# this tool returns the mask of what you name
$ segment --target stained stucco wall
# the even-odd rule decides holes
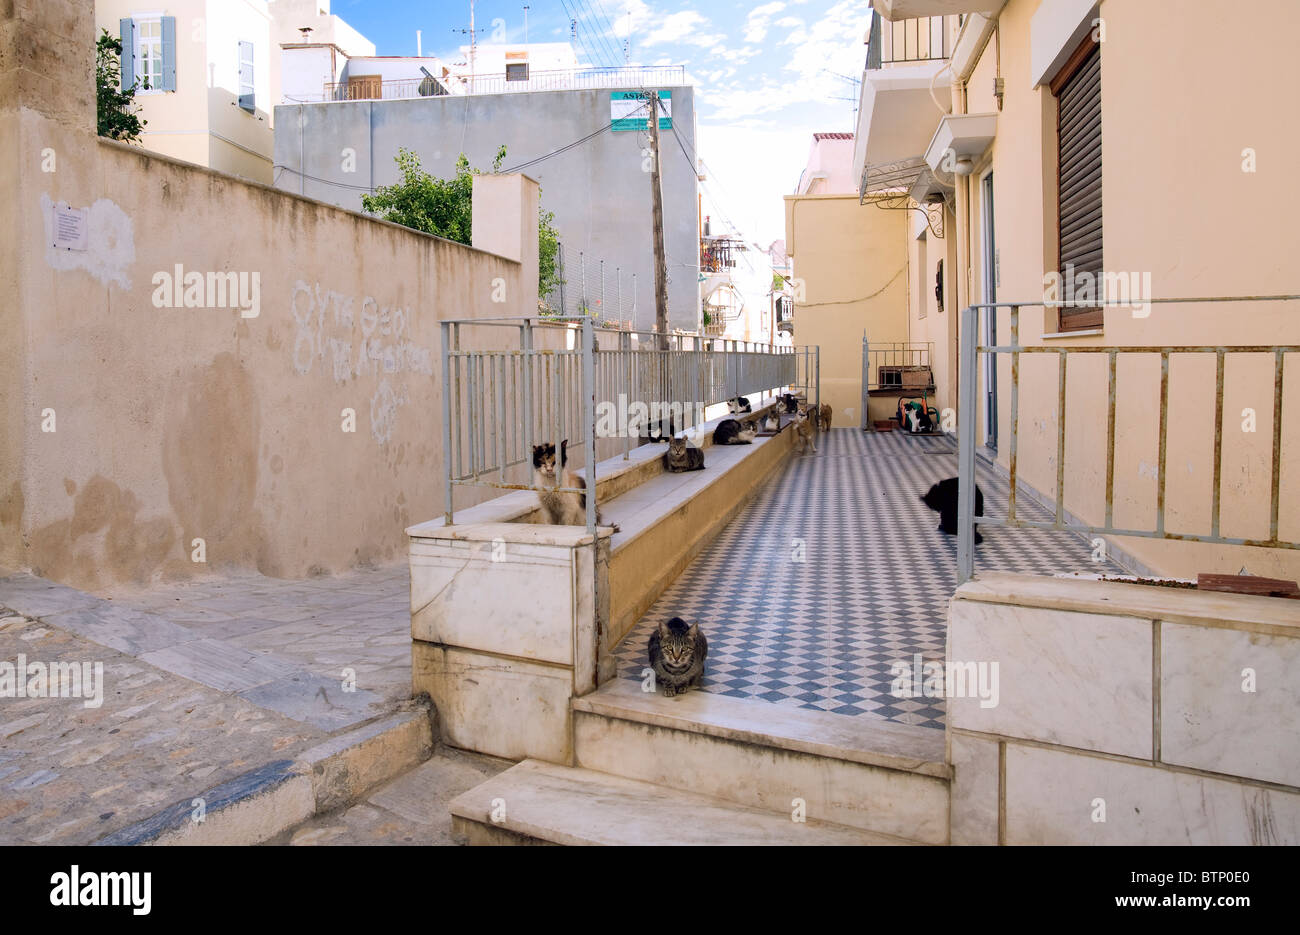
[[[404,526],[442,513],[438,318],[512,316],[536,307],[535,243],[517,260],[438,239],[93,136],[93,82],[88,78],[94,22],[90,11],[56,0],[48,4],[23,1],[1,21],[0,138],[14,171],[0,180],[0,227],[14,247],[0,255],[0,278],[17,300],[0,304],[4,341],[0,349],[0,566],[32,568],[55,579],[84,587],[234,566],[289,577],[398,557],[405,548]],[[229,307],[158,307],[160,274],[180,264],[185,272],[237,272],[257,299],[256,318]],[[87,251],[59,251],[46,246],[46,204],[55,200],[90,210]],[[515,179],[513,205],[499,188],[482,207],[497,216],[535,217],[536,185]],[[195,537],[206,540],[207,567],[190,561]],[[344,431],[343,409],[355,410],[355,432]]]
[[[359,211],[364,190],[399,180],[395,158],[401,146],[416,151],[425,170],[438,177],[453,176],[458,155],[464,151],[474,167],[488,169],[500,145],[507,146],[506,168],[549,153],[593,133],[610,122],[610,90],[540,92],[278,106],[276,120],[277,186]],[[578,282],[578,251],[588,256],[588,280],[595,283],[594,264],[603,258],[609,283],[614,283],[613,268],[621,267],[626,290],[633,272],[637,277],[637,327],[654,327],[654,288],[650,182],[643,152],[649,134],[632,131],[611,131],[523,171],[540,181],[543,208],[554,212],[571,282]],[[693,88],[671,88],[674,129],[661,132],[665,240],[669,269],[669,326],[695,332],[701,319],[698,279],[699,229],[698,182],[693,160],[695,154]]]

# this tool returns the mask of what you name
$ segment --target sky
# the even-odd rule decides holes
[[[684,64],[696,87],[698,152],[705,162],[704,213],[712,217],[714,234],[729,229],[748,241],[765,245],[784,236],[784,195],[794,192],[815,132],[851,132],[865,53],[864,34],[870,22],[866,0],[772,0],[758,3],[723,0],[477,0],[474,14],[480,42],[524,42],[526,4],[528,42],[571,41],[570,19],[576,19],[579,62],[600,65],[634,64]],[[460,46],[468,43],[470,0],[332,0],[331,10],[376,44],[379,55],[415,55],[417,29],[422,31],[423,53],[458,60]]]

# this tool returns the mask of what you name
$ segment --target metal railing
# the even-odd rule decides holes
[[[872,392],[896,395],[909,392],[928,395],[935,392],[932,364],[934,349],[933,342],[879,342],[872,344],[864,332],[862,340],[861,379],[861,430],[866,431],[874,430],[869,413],[869,403]]]
[[[866,70],[876,70],[887,64],[946,60],[951,56],[950,30],[947,21],[949,17],[941,15],[904,19],[888,22],[883,21],[878,12],[873,11],[868,44]]]
[[[676,432],[695,430],[705,421],[705,409],[734,397],[802,386],[805,395],[817,393],[818,348],[792,348],[677,334],[601,329],[589,318],[560,324],[543,318],[442,321],[442,435],[445,464],[445,523],[454,522],[453,490],[459,485],[518,490],[539,489],[518,479],[518,466],[529,471],[534,443],[569,441],[570,451],[581,450],[585,470],[588,530],[595,532],[597,440],[620,439],[625,460],[652,422],[671,419]],[[508,347],[468,347],[461,345],[464,328],[512,332]]]
[[[324,83],[324,100],[332,101],[406,99],[431,96],[496,94],[535,91],[584,90],[677,86],[688,84],[685,65],[639,66],[593,67],[531,71],[526,79],[518,79],[499,73],[474,75],[458,74],[430,79],[424,76],[377,81],[351,80]]]
[[[1051,308],[1055,305],[1040,300],[1025,302],[1000,302],[971,305],[962,311],[960,346],[958,444],[959,464],[958,583],[968,581],[974,572],[974,524],[1070,531],[1081,534],[1148,538],[1270,548],[1300,549],[1300,542],[1279,538],[1279,519],[1285,354],[1300,353],[1300,345],[1193,346],[1189,345],[1120,346],[1027,346],[1020,343],[1020,309],[1027,307]],[[1237,354],[1267,354],[1273,358],[1272,428],[1269,537],[1264,540],[1220,535],[1223,441],[1225,358]],[[1170,532],[1165,526],[1169,416],[1170,359],[1172,355],[1212,355],[1216,363],[1213,462],[1210,532],[1203,534]],[[1153,529],[1116,527],[1114,520],[1114,499],[1118,358],[1133,355],[1158,355],[1160,362],[1159,415],[1155,521]],[[1108,362],[1104,523],[1097,525],[1068,517],[1065,505],[1067,373],[1069,359],[1075,355],[1106,355]],[[1051,521],[1026,520],[1017,515],[1021,355],[1057,355],[1057,378],[1054,515]],[[1010,401],[1009,493],[1006,517],[975,516],[976,401],[980,374],[977,355],[1010,355]],[[981,313],[994,315],[997,309],[1010,309],[1010,343],[991,346],[979,343]],[[1300,301],[1300,295],[1147,299],[1148,304]]]

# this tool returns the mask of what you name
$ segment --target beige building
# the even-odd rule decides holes
[[[273,69],[278,70],[278,48],[273,55],[271,10],[267,0],[172,0],[162,5],[134,0],[95,0],[95,26],[123,39],[123,83],[143,82],[136,94],[139,115],[148,123],[140,139],[145,148],[175,158],[264,183],[272,182],[273,140]]]
[[[1300,345],[1300,301],[1222,301],[1238,297],[1300,294],[1288,238],[1266,229],[1266,218],[1287,218],[1300,208],[1300,196],[1284,175],[1300,131],[1278,115],[1286,80],[1287,42],[1300,26],[1300,8],[1283,0],[1264,0],[1234,15],[1242,28],[1226,29],[1222,9],[1207,2],[1046,0],[875,0],[853,157],[857,195],[787,198],[787,240],[804,296],[794,307],[796,341],[823,345],[823,388],[839,410],[861,393],[861,358],[849,361],[845,342],[911,342],[924,347],[938,409],[958,406],[960,310],[978,302],[1020,302],[1018,407],[1013,419],[1011,354],[981,355],[973,411],[980,454],[1008,470],[1014,421],[1021,489],[1054,503],[1060,476],[1066,514],[1089,526],[1155,532],[1156,537],[1108,536],[1109,547],[1136,568],[1181,576],[1246,569],[1255,574],[1300,578],[1300,553],[1289,549],[1173,541],[1165,533],[1278,543],[1300,541],[1300,456],[1291,415],[1300,401],[1297,353],[1224,352],[1220,462],[1215,466],[1216,348]],[[1061,404],[1060,348],[1207,347],[1210,353],[1169,352],[1162,442],[1162,354],[1116,353],[1113,462],[1108,473],[1108,353],[1070,353]],[[1011,343],[1011,312],[1003,307],[981,322],[977,337],[985,346]],[[1205,61],[1211,49],[1216,71],[1231,81],[1206,80]],[[900,280],[877,293],[900,265]],[[1064,458],[1057,442],[1064,421]]]

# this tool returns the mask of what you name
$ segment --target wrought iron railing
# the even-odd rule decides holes
[[[1119,346],[1089,345],[1028,346],[1020,344],[1020,311],[1027,307],[1054,307],[1040,300],[1029,302],[1001,302],[972,305],[962,311],[960,344],[958,434],[959,460],[958,582],[968,581],[974,571],[974,524],[997,525],[1067,531],[1089,535],[1108,535],[1270,548],[1300,549],[1300,542],[1279,537],[1285,356],[1300,353],[1300,345],[1191,346],[1187,345]],[[1273,377],[1269,533],[1267,538],[1226,537],[1221,534],[1225,362],[1228,355],[1269,355],[1272,359]],[[1174,354],[1215,358],[1215,401],[1210,526],[1208,533],[1172,532],[1166,526],[1166,492],[1168,479],[1170,362]],[[1136,355],[1158,355],[1160,363],[1155,512],[1154,528],[1130,528],[1114,524],[1114,507],[1118,361]],[[1067,376],[1070,357],[1081,355],[1104,355],[1107,359],[1104,521],[1098,525],[1071,517],[1064,504],[1067,486],[1066,445]],[[1057,373],[1054,515],[1051,520],[1030,520],[1017,515],[1021,356],[1026,355],[1056,355]],[[977,365],[977,356],[1010,356],[1009,498],[1006,517],[975,515],[976,400],[981,369]],[[1010,343],[989,346],[978,341],[984,317],[999,309],[1009,309]],[[1147,305],[1300,301],[1300,295],[1148,299]]]
[[[948,20],[957,20],[955,16],[934,16],[885,21],[873,10],[869,37],[866,68],[871,71],[888,64],[947,60],[951,54],[951,37],[953,30]]]
[[[678,432],[695,430],[704,423],[706,408],[736,397],[798,386],[811,401],[817,401],[818,349],[755,344],[690,335],[601,329],[589,318],[561,324],[539,318],[442,321],[442,427],[445,468],[446,523],[454,521],[453,492],[458,484],[514,490],[538,489],[519,475],[528,471],[534,444],[569,442],[572,462],[585,465],[588,529],[595,531],[597,440],[611,438],[627,459],[651,422],[665,422]],[[464,331],[481,336],[480,328],[490,328],[498,337],[468,348],[461,339]]]

